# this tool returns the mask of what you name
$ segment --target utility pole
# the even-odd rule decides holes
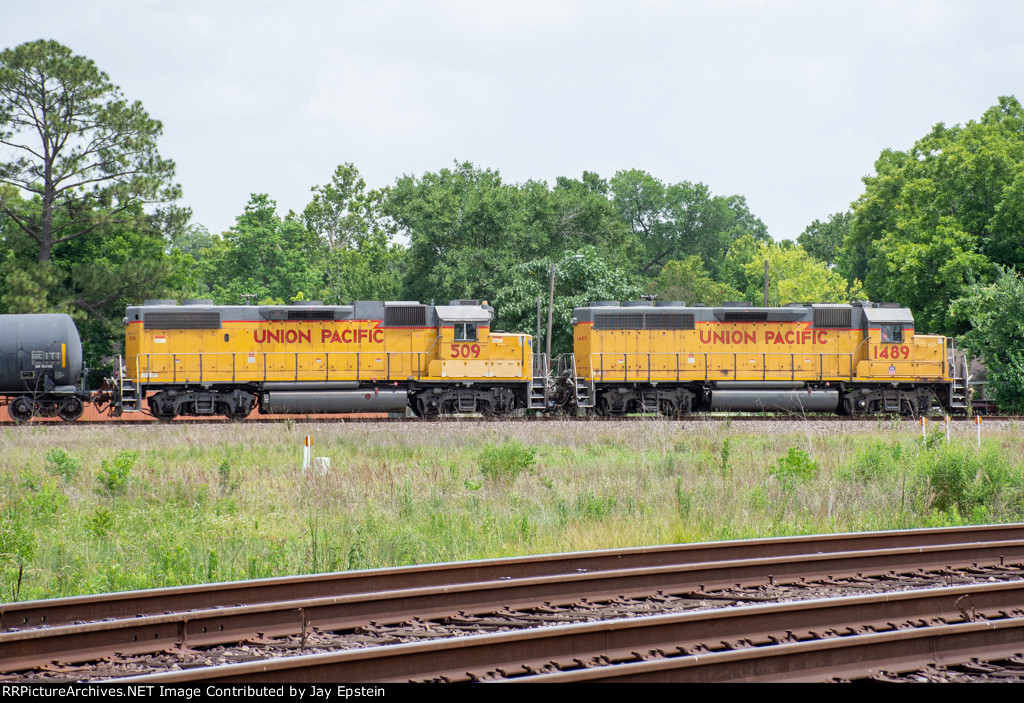
[[[552,325],[553,309],[554,279],[556,267],[552,262],[550,269],[550,285],[546,341],[546,351],[549,365],[551,358],[551,345]]]
[[[764,307],[769,307],[769,260],[766,259],[764,262]]]
[[[536,339],[538,344],[541,339],[542,305],[542,295],[538,293],[537,300],[537,306],[536,329]]]

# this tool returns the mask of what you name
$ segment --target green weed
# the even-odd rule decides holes
[[[480,453],[479,464],[482,474],[489,480],[510,483],[523,473],[533,473],[536,463],[536,448],[525,445],[517,440],[511,440],[498,445],[490,444],[484,446]]]
[[[47,473],[54,476],[58,476],[66,481],[70,481],[76,478],[80,471],[82,466],[82,461],[62,448],[52,448],[47,451],[45,463],[44,467]]]
[[[138,458],[138,451],[120,451],[109,463],[106,459],[102,460],[98,479],[103,489],[110,495],[115,495],[123,493],[128,483],[129,476]]]

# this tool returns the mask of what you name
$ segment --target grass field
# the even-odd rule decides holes
[[[193,583],[561,551],[783,535],[1018,521],[1024,519],[1024,448],[1019,425],[985,425],[981,448],[975,448],[974,425],[956,424],[950,445],[940,426],[923,439],[918,425],[885,420],[858,423],[672,422],[655,420],[625,423],[481,423],[179,424],[139,427],[16,427],[0,429],[0,602]],[[327,474],[301,472],[303,436],[314,435],[314,455],[331,459]]]

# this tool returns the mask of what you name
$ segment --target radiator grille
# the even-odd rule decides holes
[[[690,313],[657,314],[631,313],[604,313],[595,315],[594,328],[598,330],[673,330],[694,330],[694,315]]]
[[[288,310],[288,320],[335,320],[335,311],[332,309],[324,310]]]
[[[818,328],[850,328],[852,324],[852,310],[849,308],[814,308],[814,326]]]
[[[149,312],[144,314],[144,326],[148,329],[221,329],[221,314],[217,312]]]
[[[768,320],[768,313],[764,311],[745,311],[741,312],[725,312],[722,319],[727,322],[763,322]]]
[[[422,327],[426,325],[426,306],[421,306],[385,307],[385,318],[384,322],[385,326],[418,326]]]

